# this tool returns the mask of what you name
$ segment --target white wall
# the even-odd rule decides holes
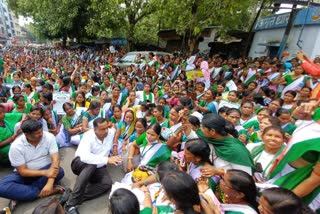
[[[267,46],[261,46],[257,44],[262,43],[267,43],[271,41],[276,41],[281,42],[285,30],[283,27],[278,29],[271,29],[259,31],[256,32],[253,40],[249,54],[250,57],[254,57],[265,56],[269,54]],[[305,27],[301,39],[303,42],[299,44],[302,46],[302,50],[312,59],[317,55],[320,55],[320,25],[310,25]],[[301,27],[292,28],[287,42],[288,46],[283,52],[290,52],[288,59],[295,57],[296,53],[300,48],[296,45],[300,33]]]
[[[200,53],[204,53],[206,54],[210,52],[211,47],[208,46],[209,43],[214,41],[215,36],[216,32],[215,28],[214,30],[213,28],[210,33],[210,37],[203,37],[204,39],[204,41],[199,43],[198,48],[200,51]]]

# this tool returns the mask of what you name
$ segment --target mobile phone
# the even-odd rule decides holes
[[[258,162],[255,164],[256,168],[256,172],[261,173],[263,172],[263,169],[261,163]]]
[[[108,98],[104,99],[104,102],[107,103],[111,103],[112,101],[112,99],[111,98]]]

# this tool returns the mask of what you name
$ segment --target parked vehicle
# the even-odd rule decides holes
[[[168,55],[170,56],[172,54],[165,52],[147,51],[135,51],[133,52],[129,52],[126,54],[116,62],[112,64],[114,66],[122,68],[129,66],[133,64],[136,64],[135,59],[136,59],[136,55],[140,53],[140,54],[146,58],[148,58],[149,53],[152,52],[153,52],[155,56],[163,56]]]

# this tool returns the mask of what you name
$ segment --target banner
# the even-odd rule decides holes
[[[203,78],[204,76],[202,71],[200,70],[193,70],[189,71],[186,71],[186,75],[188,80],[193,80],[197,78]]]
[[[53,110],[55,110],[59,116],[60,115],[65,114],[65,113],[62,106],[65,102],[70,102],[70,97],[71,97],[69,93],[59,92],[54,92],[53,95],[53,99],[55,102],[55,104],[53,106]]]

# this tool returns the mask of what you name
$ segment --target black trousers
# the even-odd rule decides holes
[[[80,204],[84,201],[89,200],[95,198],[100,195],[109,191],[112,185],[112,181],[107,171],[106,167],[97,168],[97,166],[95,165],[83,163],[80,159],[80,157],[76,157],[71,164],[71,168],[74,174],[78,175],[76,182],[74,186],[73,191],[67,203],[67,206],[74,206]]]

